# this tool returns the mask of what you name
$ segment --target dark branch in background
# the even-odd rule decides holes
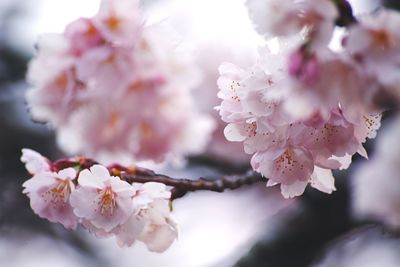
[[[398,0],[383,0],[383,4],[385,7],[397,10],[400,10],[400,1]]]
[[[126,167],[119,164],[113,164],[107,167],[112,175],[118,176],[123,180],[129,183],[135,183],[158,182],[173,187],[171,199],[172,200],[182,197],[189,192],[200,191],[224,192],[226,190],[234,190],[246,185],[249,185],[260,182],[265,182],[261,175],[253,171],[249,171],[243,174],[221,176],[215,179],[207,179],[202,177],[194,180],[182,178],[173,178],[166,175],[156,173],[152,170],[136,166],[132,167]],[[64,159],[54,162],[51,166],[52,171],[57,172],[63,169],[70,167],[78,168],[80,170],[87,169],[98,163],[91,159],[81,157],[74,160]]]
[[[349,26],[357,22],[357,20],[354,15],[353,12],[352,8],[349,2],[345,0],[332,0],[332,1],[335,5],[337,7],[339,14],[339,16],[336,20],[336,25],[342,27]]]

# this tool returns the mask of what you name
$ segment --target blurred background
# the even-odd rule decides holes
[[[376,222],[355,220],[351,213],[350,171],[337,173],[337,191],[331,195],[321,193],[316,190],[307,190],[303,196],[295,200],[284,200],[275,189],[266,189],[264,185],[254,186],[222,194],[203,192],[188,195],[174,203],[174,213],[180,225],[180,237],[167,252],[160,254],[148,252],[142,244],[135,244],[132,248],[120,249],[113,240],[98,239],[79,229],[75,232],[66,231],[61,225],[50,223],[33,214],[27,197],[22,194],[22,183],[29,177],[19,159],[22,147],[34,149],[54,160],[63,156],[56,146],[53,132],[45,125],[32,122],[25,104],[24,95],[28,85],[24,80],[28,62],[35,52],[35,42],[39,34],[49,32],[62,32],[67,24],[78,17],[91,16],[97,11],[99,0],[0,0],[0,241],[0,266],[17,267],[102,266],[106,267],[123,266],[154,267],[163,266],[185,267],[264,266],[279,267],[292,266],[400,266],[400,239],[388,233]],[[206,78],[201,86],[216,88],[217,68],[222,61],[229,61],[245,66],[253,63],[257,46],[262,44],[260,38],[253,32],[242,0],[153,0],[144,0],[143,5],[149,21],[171,20],[177,31],[199,48],[195,52]],[[182,177],[215,176],[222,173],[230,173],[245,170],[246,165],[233,168],[214,164],[195,156],[184,170],[173,170],[172,175]],[[352,4],[357,14],[373,11],[382,4],[399,8],[399,1],[391,0],[381,4],[377,1],[353,0]],[[218,99],[201,96],[199,103],[202,109],[211,113],[216,112],[211,108],[218,104]],[[212,146],[208,153],[215,155],[226,153],[225,149]],[[238,162],[247,157],[240,155],[230,161]],[[212,53],[212,60],[204,61],[204,55]],[[379,259],[381,265],[366,265]],[[215,137],[222,136],[220,131]]]

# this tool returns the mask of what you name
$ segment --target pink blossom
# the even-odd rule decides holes
[[[315,56],[311,56],[307,57],[302,51],[295,51],[289,58],[288,69],[289,75],[293,76],[300,80],[303,83],[307,85],[311,85],[315,84],[318,80],[319,76],[319,66],[317,58]]]
[[[139,11],[139,1],[137,0],[113,1],[115,0],[102,0],[99,12],[94,18],[93,22],[107,41],[115,45],[130,46],[135,42],[142,27],[141,15]]]
[[[86,18],[81,18],[71,23],[66,27],[65,31],[65,35],[71,42],[72,53],[78,56],[89,50],[94,47],[99,46],[103,42],[104,42],[100,33],[91,20]]]
[[[27,94],[27,100],[34,119],[49,123],[56,131],[58,143],[65,152],[72,154],[82,154],[108,161],[116,157],[128,160],[150,160],[158,162],[169,160],[180,159],[188,154],[201,152],[206,146],[213,124],[209,117],[200,113],[194,106],[189,90],[197,84],[197,68],[187,56],[179,54],[169,29],[160,24],[145,26],[137,0],[103,0],[98,14],[91,18],[81,18],[71,23],[63,34],[48,35],[40,41],[38,55],[32,62],[28,71],[28,78],[34,87]]]
[[[126,222],[133,211],[133,204],[131,198],[133,194],[134,190],[131,185],[117,177],[111,176],[106,168],[100,165],[94,165],[88,170],[84,170],[79,174],[78,181],[79,186],[71,195],[70,201],[76,216],[87,221],[95,227],[105,231],[109,232],[118,226]]]
[[[235,63],[239,63],[243,66],[249,66],[255,61],[255,57],[257,53],[256,45],[249,40],[249,44],[244,45],[236,43],[238,36],[237,30],[229,35],[221,24],[221,29],[215,29],[215,24],[210,24],[209,28],[213,30],[219,37],[211,37],[208,35],[204,37],[206,40],[196,43],[196,60],[202,73],[202,77],[201,82],[193,92],[195,99],[202,99],[196,103],[202,111],[211,114],[217,125],[205,152],[211,156],[229,160],[242,164],[250,159],[249,155],[245,154],[241,145],[242,144],[229,142],[225,138],[223,132],[225,124],[219,117],[218,112],[213,108],[219,104],[219,100],[217,96],[218,89],[217,84],[217,80],[219,76],[217,70],[221,62],[229,61]],[[240,24],[247,29],[241,31],[240,36],[254,34],[248,18],[247,11],[240,9],[244,21]],[[230,13],[230,18],[225,18],[225,23],[233,22],[237,22],[239,14],[234,13]],[[241,3],[233,3],[229,2],[229,4],[240,6]],[[193,9],[190,14],[194,13],[197,14]],[[195,31],[196,38],[198,33]],[[243,37],[239,39],[245,40]]]
[[[74,98],[78,89],[84,86],[75,80],[73,65],[74,61],[73,56],[69,54],[70,48],[70,41],[63,36],[54,34],[42,35],[38,43],[38,56],[30,62],[27,77],[28,81],[36,87],[27,91],[27,98],[28,106],[32,115],[35,120],[47,122],[54,127],[64,123],[70,113],[78,104]]]
[[[311,176],[311,186],[321,191],[329,194],[336,190],[335,185],[334,186],[335,179],[333,175],[331,170],[318,167],[315,167],[314,170],[313,174]]]
[[[259,172],[264,176],[270,179],[269,184],[276,184],[280,183],[283,196],[287,198],[297,196],[302,194],[313,172],[314,166],[313,159],[311,153],[303,148],[289,145],[284,151],[273,151],[272,149],[261,153],[257,152],[253,157],[251,162],[253,169]]]
[[[21,161],[25,164],[25,167],[30,174],[33,175],[41,173],[50,171],[50,161],[37,152],[33,150],[25,148],[23,148],[22,151]]]
[[[135,206],[135,210],[126,223],[120,226],[116,231],[116,235],[117,241],[120,246],[130,246],[137,240],[144,242],[151,251],[161,252],[169,247],[176,237],[177,227],[175,222],[170,214],[169,199],[171,195],[170,191],[166,189],[166,186],[162,184],[153,182],[149,182],[142,185],[137,185],[137,190],[133,198],[133,202]]]
[[[248,0],[247,3],[249,10],[250,16],[255,24],[257,30],[262,34],[269,34],[275,36],[292,35],[298,33],[302,30],[306,37],[314,40],[315,44],[320,45],[329,43],[334,27],[334,22],[339,13],[331,1],[325,0],[307,0],[303,1],[287,0],[280,1],[268,0]]]
[[[343,116],[340,109],[336,109],[331,112],[330,117],[324,124],[319,127],[307,127],[303,132],[304,139],[302,142],[312,153],[322,158],[325,156],[327,160],[332,156],[336,156],[340,157],[349,154],[354,154],[357,152],[359,145],[359,140],[356,138],[355,133],[354,125],[348,122]],[[318,163],[323,165],[323,162],[316,162]]]
[[[99,97],[103,94],[109,94],[110,88],[114,88],[115,93],[122,90],[126,87],[128,87],[131,80],[132,72],[135,68],[131,51],[121,49],[117,49],[107,46],[100,46],[89,50],[76,61],[76,74],[78,79],[88,85],[90,90],[97,90],[91,94],[96,93]]]
[[[290,115],[299,119],[306,119],[316,113],[320,113],[324,118],[328,118],[331,110],[336,108],[340,104],[342,111],[350,122],[356,123],[360,114],[376,113],[383,112],[374,104],[374,99],[379,87],[376,81],[364,76],[359,72],[358,68],[346,54],[338,54],[326,49],[320,49],[318,53],[313,54],[312,56],[317,64],[312,63],[310,68],[308,61],[301,62],[298,68],[298,73],[292,73],[282,93],[284,99],[285,98],[284,108]],[[290,63],[287,69],[290,75]]]
[[[256,65],[246,70],[231,64],[225,63],[220,68],[220,76],[218,83],[220,90],[218,95],[222,100],[219,110],[222,120],[228,123],[224,131],[227,140],[234,142],[242,142],[246,153],[253,155],[251,161],[253,169],[268,178],[267,186],[280,185],[282,193],[285,197],[294,197],[302,194],[308,184],[323,192],[332,193],[335,189],[332,169],[346,169],[350,164],[352,155],[358,152],[363,156],[368,157],[363,145],[367,138],[373,138],[380,125],[380,115],[367,115],[375,111],[370,104],[370,96],[363,94],[361,85],[366,83],[350,60],[346,60],[326,49],[313,54],[314,59],[307,58],[303,52],[288,53],[289,47],[283,47],[276,55],[262,56]],[[270,61],[276,57],[289,57],[293,56],[289,71],[283,61]],[[312,63],[308,60],[316,60],[317,64]],[[308,62],[315,67],[307,67]]]
[[[360,17],[360,22],[350,27],[348,35],[344,41],[345,50],[350,53],[358,65],[364,76],[374,78],[385,87],[393,94],[398,96],[398,92],[399,76],[398,77],[400,59],[399,55],[400,49],[400,35],[398,30],[398,26],[400,22],[400,16],[398,12],[381,9],[375,13],[369,16]]]
[[[145,225],[143,230],[138,238],[141,241],[146,244],[147,248],[151,251],[162,253],[163,252],[170,247],[177,237],[178,235],[178,229],[177,224],[173,217],[170,214],[170,208],[168,202],[162,199],[158,199],[153,202],[148,209],[145,209],[138,213],[138,217],[146,221]]]
[[[37,173],[30,179],[23,184],[24,188],[23,193],[27,194],[30,199],[30,203],[32,208],[36,214],[43,218],[45,218],[52,222],[59,222],[69,229],[75,229],[79,220],[74,214],[71,206],[69,202],[71,194],[75,192],[75,188],[74,181],[76,177],[76,171],[72,168],[68,168],[60,171],[58,173],[46,171]]]

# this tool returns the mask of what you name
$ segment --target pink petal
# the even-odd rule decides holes
[[[331,194],[332,192],[336,190],[334,183],[335,181],[334,177],[331,170],[315,167],[313,174],[311,176],[311,186],[325,193]]]
[[[308,183],[307,181],[297,181],[292,184],[289,185],[281,184],[281,191],[282,195],[286,198],[291,198],[302,195],[303,194]]]

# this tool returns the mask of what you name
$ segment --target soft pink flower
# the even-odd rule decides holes
[[[48,171],[44,172],[40,172],[36,174],[22,185],[25,187],[23,193],[27,194],[30,199],[30,203],[32,208],[36,214],[43,218],[45,218],[52,222],[58,222],[64,225],[64,227],[71,229],[75,229],[79,220],[74,214],[71,206],[69,202],[71,193],[75,192],[75,186],[73,181],[76,177],[76,171],[72,168],[68,168],[62,170],[57,173]]]
[[[73,22],[68,25],[65,30],[65,35],[71,42],[71,48],[73,53],[78,56],[90,49],[99,45],[104,41],[97,28],[93,24],[92,20],[85,18],[81,18]]]
[[[279,1],[271,0],[248,0],[247,3],[249,10],[250,16],[255,24],[257,30],[262,34],[269,34],[273,36],[280,36],[296,34],[304,30],[303,33],[308,38],[313,39],[315,44],[319,45],[328,44],[331,38],[335,23],[335,20],[338,15],[338,11],[332,2],[328,0],[306,0],[302,1],[288,0]]]
[[[141,15],[139,11],[139,0],[133,0],[115,1],[113,0],[102,0],[99,12],[94,18],[93,22],[107,41],[115,45],[132,46],[138,37],[142,27]]]
[[[312,175],[310,180],[311,186],[321,191],[329,194],[336,190],[334,183],[335,181],[331,170],[318,167],[315,167]]]
[[[120,49],[116,49],[107,45],[94,48],[89,50],[76,61],[76,74],[78,79],[88,85],[89,90],[95,90],[94,92],[90,92],[94,98],[95,96],[104,98],[104,95],[110,96],[110,88],[113,88],[114,94],[118,94],[119,91],[123,91],[128,87],[132,80],[132,74],[134,70],[134,56],[130,50]]]
[[[298,79],[303,83],[307,85],[311,85],[315,84],[318,80],[319,76],[319,70],[320,66],[319,65],[318,60],[314,55],[306,56],[303,51],[295,51],[289,58],[288,69],[289,75],[290,75]]]
[[[399,96],[398,91],[399,77],[398,73],[400,69],[399,65],[400,59],[400,34],[398,30],[398,26],[400,22],[400,16],[398,12],[381,9],[370,16],[365,16],[360,18],[360,22],[350,27],[348,35],[344,41],[346,51],[350,53],[354,58],[364,76],[374,78],[388,90],[393,94]]]
[[[52,126],[57,126],[65,122],[72,110],[78,106],[78,102],[75,98],[77,91],[82,89],[84,86],[76,80],[74,72],[74,59],[70,52],[70,41],[61,35],[52,34],[42,35],[39,40],[38,45],[38,56],[30,62],[27,77],[28,81],[36,87],[27,91],[27,100],[33,119],[40,121],[47,122]]]
[[[25,167],[30,174],[33,175],[41,173],[50,171],[50,161],[37,152],[33,150],[25,148],[22,151],[21,161],[25,164]]]
[[[356,153],[360,144],[359,140],[356,138],[355,133],[354,125],[348,122],[343,116],[340,109],[336,109],[331,112],[330,117],[324,124],[319,127],[306,127],[303,133],[303,137],[302,144],[310,150],[315,155],[319,155],[319,157],[328,159],[332,156],[342,157],[346,155],[346,153],[351,155]],[[324,164],[321,162],[315,162],[318,164]]]
[[[289,145],[286,149],[274,151],[273,148],[264,152],[259,152],[254,155],[251,162],[253,168],[267,178],[271,179],[273,182],[282,184],[288,186],[295,184],[298,182],[305,182],[304,189],[308,182],[314,169],[314,162],[311,153],[302,147],[296,147]]]
[[[94,165],[88,170],[83,170],[79,175],[78,181],[79,187],[71,195],[70,201],[75,214],[80,218],[87,221],[95,227],[105,231],[109,232],[118,226],[126,222],[132,213],[134,208],[131,198],[134,192],[132,186],[118,177],[110,176],[109,171],[104,167],[100,165]]]
[[[285,99],[284,106],[285,110],[292,116],[298,119],[306,119],[316,113],[320,113],[325,118],[329,118],[331,110],[336,108],[339,104],[346,116],[346,119],[353,123],[357,121],[360,113],[364,114],[381,112],[374,102],[375,96],[379,88],[377,82],[368,77],[364,76],[360,73],[358,68],[350,58],[345,54],[339,54],[327,49],[321,49],[312,55],[315,62],[311,63],[307,60],[303,60],[297,67],[298,73],[291,73],[291,79],[286,80],[287,84],[282,91],[283,97]],[[290,75],[290,63],[287,69]]]
[[[150,251],[162,252],[168,248],[177,237],[177,226],[175,220],[171,217],[169,204],[169,200],[171,193],[166,189],[165,185],[158,183],[150,182],[139,186],[133,198],[136,210],[127,221],[116,230],[116,236],[118,244],[122,247],[125,246],[130,246],[137,240],[144,242]]]
[[[226,138],[230,141],[243,143],[245,152],[253,155],[251,162],[253,169],[269,179],[267,185],[272,186],[280,183],[282,194],[286,197],[294,197],[302,194],[308,184],[323,192],[331,193],[335,190],[332,169],[346,169],[350,165],[352,156],[357,152],[366,158],[367,154],[363,145],[367,138],[373,138],[379,126],[380,117],[365,115],[371,113],[370,95],[362,93],[363,85],[369,90],[368,80],[364,81],[351,61],[330,51],[326,48],[318,51],[309,58],[305,51],[290,53],[287,45],[275,55],[264,54],[256,65],[246,70],[229,63],[223,64],[220,68],[220,76],[218,83],[220,90],[218,96],[223,100],[219,108],[221,119],[228,123],[224,131]],[[294,57],[288,71],[282,58],[290,57]],[[273,60],[280,57],[282,60]]]
[[[134,0],[103,0],[98,14],[93,18],[81,18],[71,23],[63,34],[47,35],[40,40],[38,56],[31,63],[28,72],[28,79],[35,87],[27,92],[27,101],[34,119],[49,123],[56,131],[58,143],[65,152],[72,154],[82,154],[106,161],[117,158],[127,160],[148,160],[159,162],[166,160],[182,159],[186,155],[200,152],[204,149],[213,128],[213,123],[208,116],[200,113],[195,107],[190,91],[197,83],[197,67],[186,55],[179,53],[170,31],[161,24],[144,25],[138,2]]]
[[[140,219],[145,220],[145,224],[143,230],[138,238],[141,241],[146,244],[147,248],[151,251],[157,252],[161,253],[168,249],[176,239],[178,235],[178,227],[176,222],[170,214],[170,209],[168,201],[158,199],[153,202],[150,207],[141,211],[138,215]]]

